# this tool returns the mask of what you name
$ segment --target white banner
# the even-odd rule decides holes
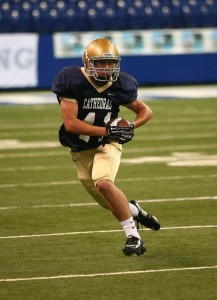
[[[0,36],[0,88],[11,88],[32,87],[36,87],[38,83],[37,69],[38,61],[38,34],[2,34]]]

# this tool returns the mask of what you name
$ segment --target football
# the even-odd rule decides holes
[[[129,122],[125,119],[121,118],[116,118],[118,119],[111,119],[108,123],[107,121],[106,126],[115,126],[122,127],[129,126]]]

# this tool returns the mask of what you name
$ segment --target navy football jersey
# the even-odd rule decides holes
[[[120,72],[118,80],[112,83],[108,83],[101,87],[95,84],[88,77],[83,68],[76,66],[69,66],[61,70],[54,80],[52,86],[52,90],[57,96],[58,100],[60,104],[61,97],[76,99],[78,106],[78,119],[90,124],[103,127],[110,119],[118,117],[119,109],[120,105],[126,105],[136,100],[137,98],[138,83],[135,79],[126,73]],[[100,138],[101,137],[80,135],[67,133],[63,123],[60,128],[59,135],[60,141],[62,145],[75,149],[78,151],[90,147],[98,147],[102,142]]]

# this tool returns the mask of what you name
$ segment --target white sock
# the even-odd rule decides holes
[[[138,208],[134,205],[130,203],[129,204],[132,216],[133,217],[137,217],[139,213],[139,212]]]
[[[129,202],[129,204],[132,216],[135,217],[137,217],[139,213],[139,211],[137,207]],[[147,212],[143,210],[142,210],[144,215],[147,215]]]
[[[130,236],[134,236],[140,239],[141,239],[141,238],[137,230],[135,223],[132,216],[128,219],[120,222],[123,227],[124,230],[127,237]]]

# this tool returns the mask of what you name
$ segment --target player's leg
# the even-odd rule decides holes
[[[82,184],[86,190],[94,199],[96,201],[105,209],[109,209],[109,207],[107,201],[104,197],[99,191],[96,187],[92,178],[92,170],[94,157],[96,150],[94,149],[90,149],[92,150],[88,150],[77,152],[70,152],[71,154],[72,159],[76,167],[78,177]]]
[[[131,213],[128,201],[126,197],[114,184],[114,180],[118,171],[120,163],[120,158],[122,149],[120,145],[115,143],[116,144],[107,144],[103,146],[98,147],[94,159],[92,173],[92,177],[95,184],[102,195],[107,199],[109,207],[113,214],[117,217],[120,222],[126,219],[131,217]]]
[[[130,255],[134,253],[140,255],[145,252],[145,248],[144,244],[141,239],[136,227],[133,219],[128,201],[124,193],[120,189],[115,186],[114,181],[119,167],[122,147],[115,143],[113,144],[106,144],[103,148],[102,146],[98,147],[97,152],[94,158],[92,174],[93,179],[97,187],[102,195],[107,199],[109,207],[114,216],[119,220],[122,225],[127,237],[127,241],[123,249],[123,250],[126,255]]]
[[[92,178],[92,172],[94,157],[96,153],[96,149],[87,150],[78,152],[70,152],[73,161],[76,167],[78,177],[86,190],[103,208],[110,209],[108,203],[108,202],[105,198],[99,191],[96,187]],[[107,170],[100,168],[101,172],[97,176],[103,179],[108,179],[114,181],[120,162],[121,148],[118,144],[118,150],[119,148],[118,154],[114,163],[115,168],[110,168],[110,164]],[[138,207],[130,203],[129,202],[130,206],[131,214],[134,218],[138,216],[139,212]],[[103,147],[102,150],[107,149]],[[124,197],[126,195],[121,195]]]

